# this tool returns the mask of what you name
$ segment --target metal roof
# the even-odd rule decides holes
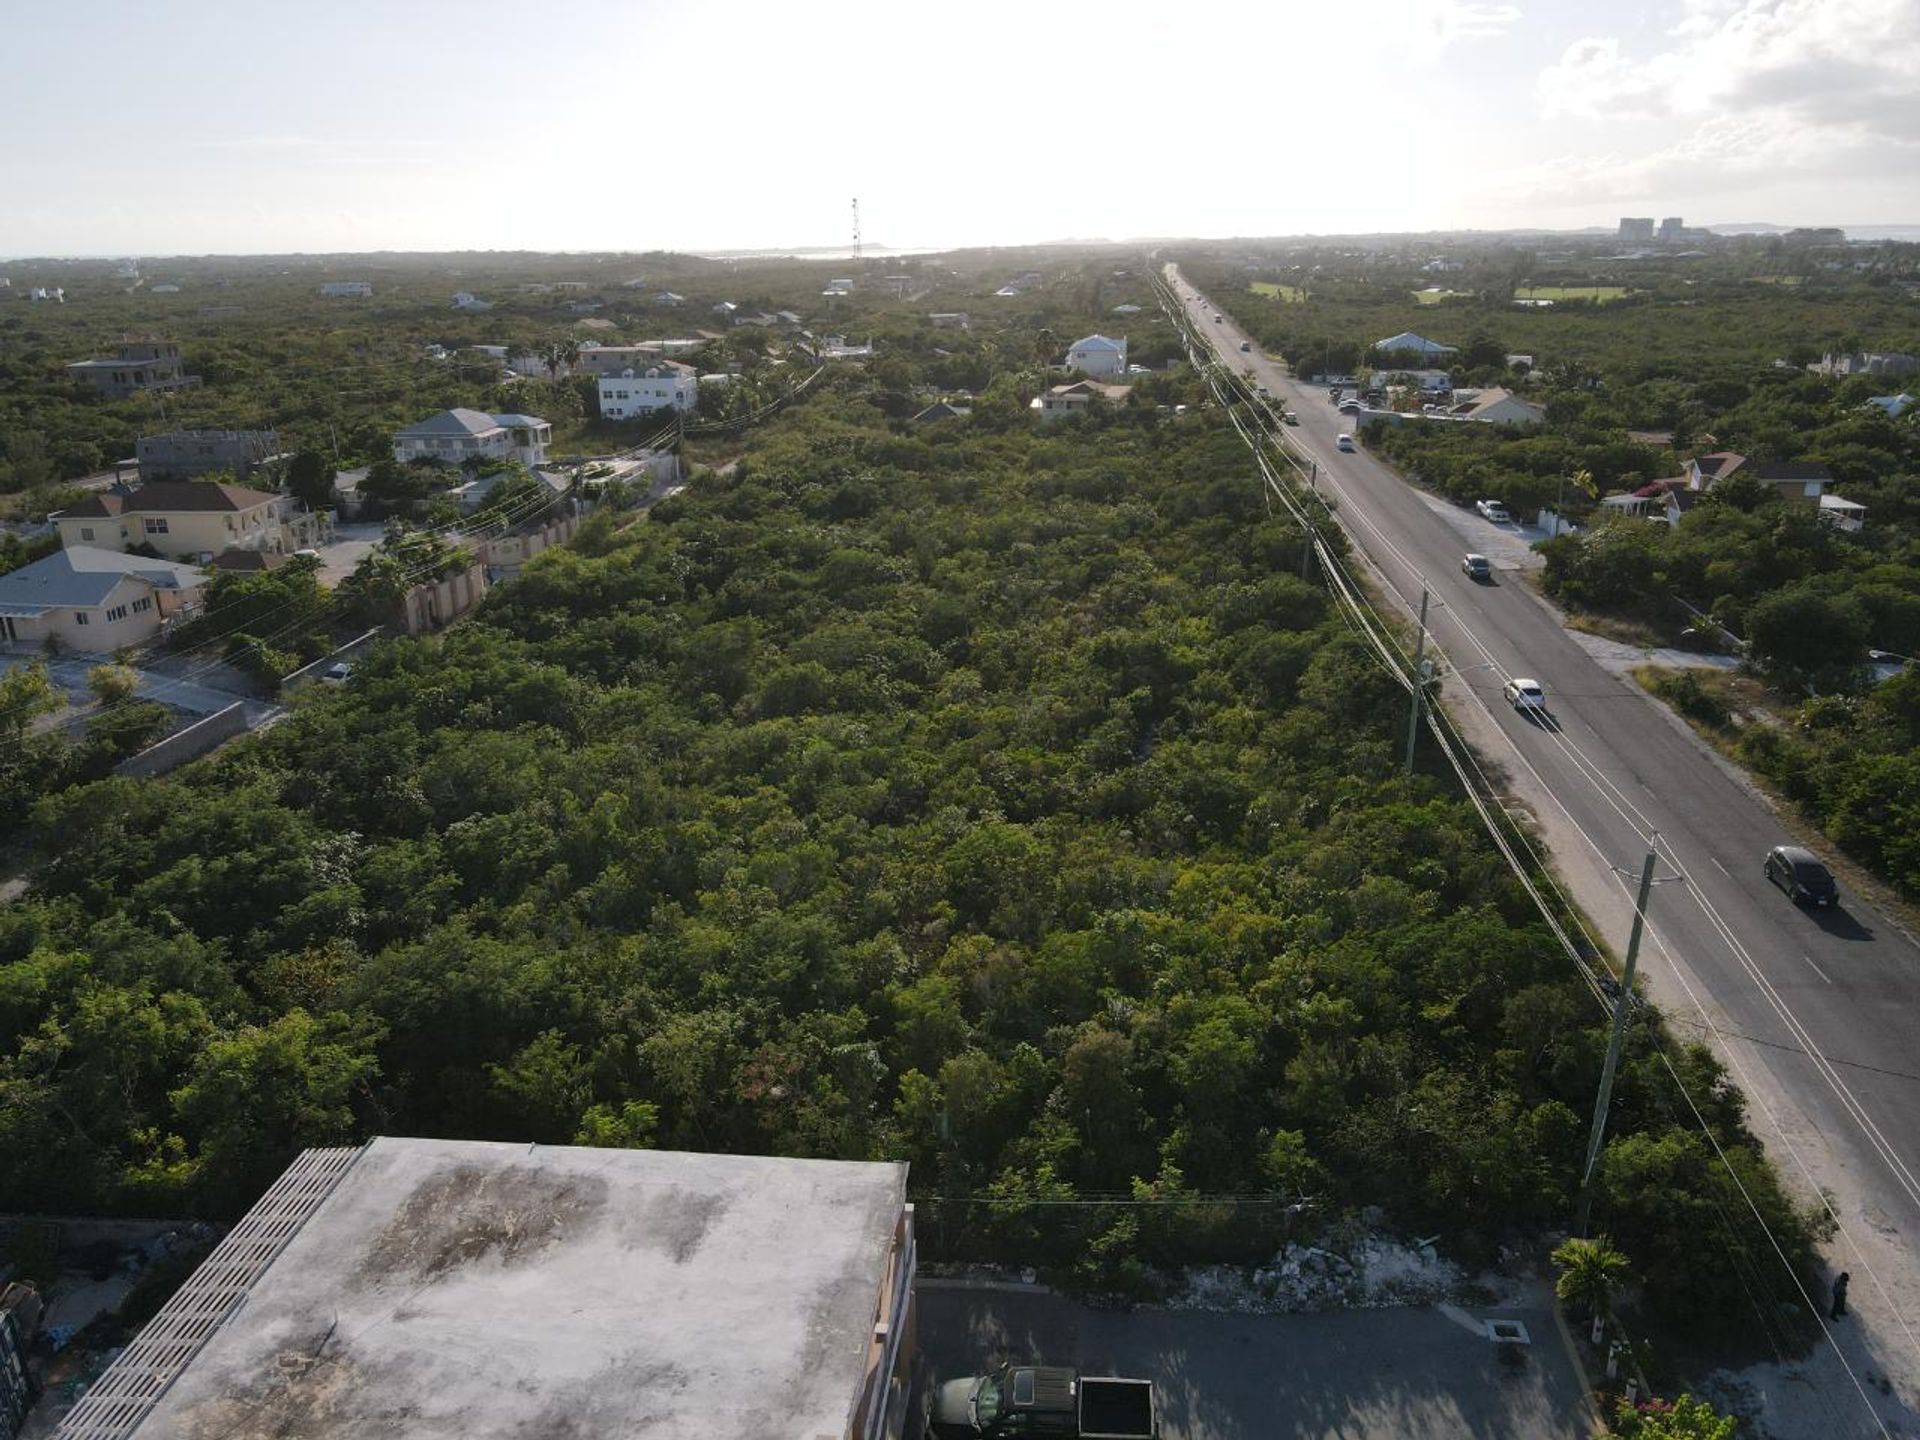
[[[62,607],[85,608],[100,605],[125,578],[136,577],[157,588],[186,589],[203,585],[208,577],[194,566],[82,545],[67,547],[0,577],[0,604],[44,609]]]

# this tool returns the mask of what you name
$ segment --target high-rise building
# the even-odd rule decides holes
[[[1622,217],[1619,222],[1618,239],[1625,243],[1650,243],[1654,237],[1654,221],[1652,217]]]
[[[1685,227],[1681,217],[1667,217],[1660,221],[1657,237],[1662,242],[1677,242],[1683,239]]]

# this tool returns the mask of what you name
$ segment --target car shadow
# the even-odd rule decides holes
[[[1876,932],[1863,924],[1843,906],[1837,903],[1833,907],[1819,908],[1809,908],[1808,913],[1825,933],[1837,939],[1849,941],[1873,941]]]
[[[1542,710],[1523,710],[1519,712],[1529,723],[1549,733],[1561,733],[1563,728],[1555,716],[1550,712]]]

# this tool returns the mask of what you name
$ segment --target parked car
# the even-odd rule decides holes
[[[1300,422],[1296,413],[1290,410],[1283,412],[1283,420],[1285,424],[1297,426]]]
[[[1774,847],[1766,856],[1764,872],[1768,880],[1781,888],[1794,903],[1827,907],[1837,904],[1839,892],[1834,876],[1812,853],[1801,847],[1787,845]]]
[[[1461,569],[1471,579],[1478,582],[1489,582],[1492,577],[1492,567],[1487,557],[1476,553],[1468,553],[1463,557]]]
[[[1250,341],[1242,341],[1239,346],[1240,351],[1245,352],[1251,352],[1252,347]]]
[[[1490,499],[1484,499],[1477,502],[1476,509],[1482,517],[1493,523],[1502,524],[1511,523],[1511,516],[1502,502]]]
[[[1507,682],[1503,689],[1504,698],[1516,711],[1544,713],[1548,707],[1543,686],[1536,679],[1516,677]]]
[[[1352,435],[1342,431],[1336,438],[1336,449],[1345,452],[1352,452],[1355,448]]]
[[[1347,399],[1339,403],[1338,408],[1339,412],[1345,414],[1358,414],[1362,407],[1361,402],[1357,399]]]
[[[350,677],[352,672],[352,665],[346,662],[337,662],[323,670],[321,678],[324,683],[344,684]]]

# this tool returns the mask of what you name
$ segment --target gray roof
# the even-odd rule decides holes
[[[208,576],[194,566],[83,545],[67,547],[0,577],[0,604],[17,614],[22,608],[36,614],[51,608],[86,608],[100,605],[127,576],[136,576],[158,588],[187,589],[204,584]]]
[[[1125,338],[1117,339],[1095,333],[1075,342],[1071,348],[1073,350],[1106,350],[1122,352],[1128,347]]]
[[[545,426],[550,423],[541,418],[518,413],[496,414],[490,417],[497,424],[511,428],[534,428]]]
[[[533,1435],[649,1437],[847,1435],[866,1373],[874,1320],[905,1198],[905,1165],[483,1142],[378,1138],[353,1157],[262,1273],[244,1279],[244,1296],[170,1383],[154,1375],[152,1408],[120,1433],[142,1438],[272,1434],[288,1440],[404,1435],[411,1440],[492,1440]],[[171,1309],[220,1279],[212,1262],[187,1282]],[[118,1382],[111,1368],[93,1388],[111,1393]]]
[[[492,415],[465,408],[454,408],[440,413],[397,432],[400,437],[464,435],[481,436],[501,427],[500,422]]]

